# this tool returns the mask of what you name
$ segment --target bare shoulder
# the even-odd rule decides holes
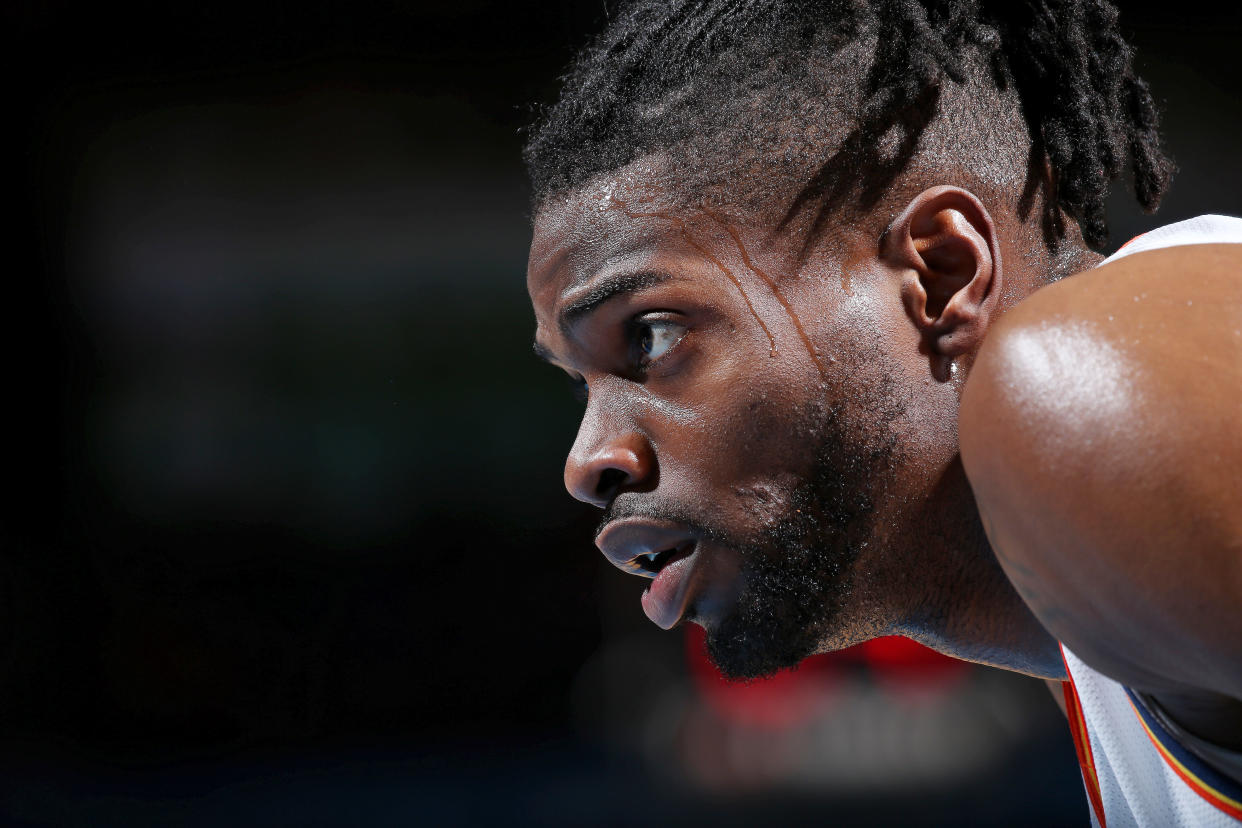
[[[1015,586],[1051,632],[1092,665],[1130,685],[1157,693],[1198,688],[1242,699],[1242,529],[1242,244],[1180,246],[1137,254],[1047,287],[1025,300],[1000,320],[978,354],[964,393],[959,421],[962,456],[992,545]]]

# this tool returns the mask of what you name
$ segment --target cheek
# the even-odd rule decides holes
[[[694,498],[708,501],[711,509],[736,526],[739,521],[753,528],[769,524],[787,515],[793,490],[811,473],[823,419],[823,406],[811,398],[808,391],[820,387],[813,378],[803,383],[774,375],[735,382],[702,409],[694,427],[681,432],[683,450],[668,459],[682,468],[669,471],[690,484]]]
[[[735,383],[723,400],[718,418],[720,442],[728,447],[734,463],[746,468],[778,468],[797,469],[806,465],[808,450],[812,450],[819,438],[826,408],[821,397],[825,393],[817,375],[791,376],[772,370]]]

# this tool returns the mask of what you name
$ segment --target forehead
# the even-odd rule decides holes
[[[554,196],[541,205],[536,215],[528,268],[528,287],[534,299],[548,288],[568,289],[584,282],[603,268],[643,253],[684,243],[681,230],[687,220],[683,209],[672,196],[658,161],[644,160],[630,165],[619,172],[600,178],[569,194]]]

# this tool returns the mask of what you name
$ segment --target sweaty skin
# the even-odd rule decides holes
[[[729,625],[748,586],[764,580],[744,566],[748,555],[779,562],[785,546],[802,540],[827,550],[814,571],[791,564],[788,578],[805,582],[781,604],[751,602],[756,611],[787,620],[819,600],[832,617],[815,619],[810,652],[836,649],[880,635],[900,633],[957,657],[1047,677],[1063,675],[1056,644],[1019,599],[988,548],[956,449],[956,411],[965,371],[946,368],[946,355],[928,348],[928,336],[949,342],[980,320],[980,308],[944,300],[941,281],[933,280],[933,317],[909,318],[919,292],[893,243],[881,251],[884,225],[844,225],[824,235],[808,257],[798,231],[774,232],[778,219],[754,220],[662,200],[658,171],[640,166],[544,206],[537,213],[527,281],[537,320],[536,351],[587,388],[581,427],[565,465],[566,486],[574,496],[607,511],[597,542],[610,560],[627,572],[652,577],[638,556],[694,543],[692,571],[675,585],[654,582],[643,608],[661,627],[692,620],[723,640],[718,651],[739,654],[757,638]],[[952,229],[959,208],[985,223],[971,196],[953,190],[921,203],[918,244],[945,269],[944,284],[972,281],[957,266],[971,267]],[[675,345],[644,366],[637,342],[656,322],[675,332]],[[999,302],[999,273],[989,264],[980,278],[993,286],[982,304]],[[810,511],[801,503],[812,480],[827,485]],[[993,239],[981,256],[1000,259],[1003,242]],[[791,659],[809,654],[805,645],[782,655]],[[738,673],[750,672],[754,660],[738,659]]]
[[[669,199],[658,164],[639,163],[538,209],[527,280],[537,320],[536,351],[584,387],[586,408],[564,472],[571,494],[604,510],[597,546],[622,570],[652,579],[642,607],[660,627],[691,621],[705,627],[712,656],[732,675],[758,675],[875,636],[900,633],[956,657],[1056,680],[1064,678],[1058,638],[1091,666],[1153,696],[1185,727],[1228,745],[1241,733],[1239,503],[1242,262],[1234,249],[1188,248],[1137,254],[1105,267],[1071,230],[1056,261],[1041,257],[1026,221],[956,186],[910,188],[888,209],[831,227],[813,242],[774,219]],[[1070,277],[1042,289],[1050,273]]]
[[[961,451],[994,551],[1021,596],[1053,635],[1089,664],[1126,685],[1153,695],[1181,725],[1222,745],[1242,748],[1242,545],[1242,244],[1180,246],[1136,254],[1040,290],[1007,314],[985,341],[966,388],[960,416]]]

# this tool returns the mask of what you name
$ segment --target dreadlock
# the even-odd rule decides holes
[[[565,79],[561,99],[542,113],[523,152],[532,177],[536,205],[653,152],[672,153],[689,186],[730,186],[769,196],[791,183],[797,195],[788,217],[812,200],[834,201],[852,193],[862,207],[873,203],[911,161],[952,86],[964,90],[984,137],[970,140],[956,130],[949,146],[955,156],[996,156],[999,130],[1018,134],[1022,150],[1023,200],[1028,211],[1035,180],[1044,193],[1045,224],[1059,220],[1059,209],[1079,223],[1086,243],[1100,248],[1108,238],[1104,203],[1111,183],[1128,170],[1139,205],[1153,212],[1167,187],[1173,166],[1160,149],[1155,105],[1147,85],[1132,71],[1132,49],[1119,32],[1116,9],[1105,0],[635,0],[615,14],[604,32],[581,53]]]

